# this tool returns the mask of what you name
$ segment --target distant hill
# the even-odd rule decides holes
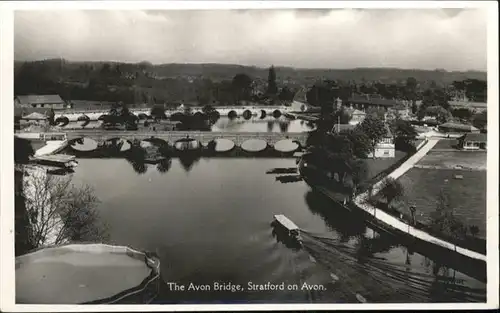
[[[176,102],[206,104],[232,104],[241,100],[250,100],[259,101],[266,98],[268,68],[227,64],[160,64],[154,65],[148,62],[131,63],[109,62],[75,62],[62,59],[41,60],[43,61],[26,62],[14,61],[14,91],[16,95],[35,94],[58,94],[66,100],[121,101],[128,103],[153,103]],[[389,68],[321,69],[306,69],[286,67],[275,67],[277,87],[282,91],[289,89],[287,93],[280,93],[278,100],[287,101],[299,90],[305,91],[319,81],[334,80],[345,82],[344,87],[352,91],[351,86],[363,87],[365,82],[377,82],[383,85],[390,85],[400,89],[404,88],[409,77],[413,77],[417,82],[417,93],[420,93],[435,82],[436,86],[448,86],[455,81],[478,80],[480,85],[485,87],[486,73],[473,71],[463,72],[436,71]],[[247,74],[251,79],[243,79],[248,86],[242,89],[231,82],[237,74]]]
[[[409,77],[414,77],[418,82],[433,81],[439,84],[449,84],[457,80],[473,79],[486,80],[486,72],[472,71],[460,72],[456,71],[407,69],[391,68],[364,68],[342,69],[310,69],[286,67],[276,67],[277,81],[288,82],[303,85],[309,85],[320,79],[331,79],[348,81],[352,80],[359,81],[379,81],[385,83],[394,83],[404,81]],[[122,71],[133,72],[143,68],[158,78],[176,78],[180,77],[207,78],[215,81],[230,80],[237,74],[244,73],[255,79],[267,80],[268,68],[230,64],[179,64],[175,63],[154,65],[148,62],[134,63],[100,62],[75,62],[63,60],[65,69],[69,71],[77,69],[84,65],[89,66],[99,67],[106,63],[114,66],[119,65]],[[43,62],[48,65],[59,66],[62,60],[56,59],[37,61],[33,63]],[[15,60],[15,73],[24,62]]]

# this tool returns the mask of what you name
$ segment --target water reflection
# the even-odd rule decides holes
[[[305,195],[305,201],[309,209],[313,214],[321,216],[327,225],[333,230],[337,232],[341,242],[347,242],[353,237],[358,237],[365,233],[365,226],[361,219],[355,217],[343,208],[332,201],[321,193],[313,190],[310,190]]]
[[[179,159],[180,163],[185,171],[187,172],[191,171],[194,165],[195,164],[199,161],[201,157],[200,153],[195,153],[197,152],[186,151],[186,152],[179,155]]]
[[[267,130],[268,132],[272,132],[274,125],[274,121],[268,121],[267,124]]]
[[[171,158],[167,158],[167,159],[162,160],[158,163],[156,169],[157,167],[158,172],[162,173],[160,174],[165,174],[171,168],[172,162]]]
[[[432,253],[432,260],[422,254],[415,254],[410,248],[400,245],[397,238],[384,234],[378,234],[366,227],[360,218],[354,218],[354,214],[342,208],[318,192],[310,191],[305,196],[307,205],[313,214],[319,214],[330,228],[335,231],[334,238],[326,239],[310,234],[309,240],[304,241],[305,247],[314,257],[328,267],[339,267],[335,260],[340,258],[353,268],[365,273],[366,277],[350,277],[359,284],[368,286],[373,283],[371,292],[373,297],[379,301],[384,298],[383,294],[397,292],[402,296],[401,301],[416,302],[425,301],[430,298],[434,302],[485,301],[485,289],[475,281],[454,269],[446,266]],[[415,259],[421,260],[420,264]]]

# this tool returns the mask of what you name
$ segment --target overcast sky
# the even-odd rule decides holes
[[[487,18],[485,12],[477,10],[440,10],[436,9],[418,10],[278,10],[140,11],[19,11],[15,13],[15,60],[33,60],[62,57],[74,61],[112,61],[135,62],[145,60],[155,63],[228,63],[267,67],[271,64],[296,67],[330,68],[379,67],[460,70],[486,70],[486,36]]]

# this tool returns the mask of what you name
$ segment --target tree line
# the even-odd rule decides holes
[[[150,105],[174,102],[182,103],[229,105],[239,104],[243,101],[263,102],[280,104],[292,101],[298,90],[306,88],[308,102],[314,106],[323,101],[331,101],[335,98],[346,100],[355,93],[368,94],[377,94],[387,99],[406,99],[411,101],[422,100],[427,89],[437,87],[443,89],[448,99],[455,95],[466,95],[471,101],[487,101],[486,81],[477,79],[457,80],[450,84],[443,85],[433,81],[418,81],[412,76],[403,81],[389,83],[378,80],[367,81],[361,77],[357,80],[336,80],[328,79],[310,84],[288,80],[278,80],[276,70],[272,65],[268,70],[267,81],[246,72],[237,73],[231,77],[220,79],[214,78],[209,75],[166,77],[159,76],[151,65],[145,62],[134,65],[115,63],[98,63],[74,65],[62,61],[25,62],[19,65],[15,73],[15,95],[32,94],[58,94],[67,100],[121,101],[128,104],[146,103]]]

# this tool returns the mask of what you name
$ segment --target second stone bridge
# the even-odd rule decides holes
[[[254,139],[266,141],[268,145],[273,146],[278,142],[284,140],[291,140],[301,144],[301,146],[305,146],[307,138],[307,133],[303,132],[289,133],[257,132],[213,132],[191,131],[156,131],[158,132],[148,131],[144,132],[138,131],[117,131],[95,130],[78,130],[67,132],[67,140],[73,140],[83,138],[88,138],[99,142],[103,142],[115,139],[121,139],[129,141],[138,140],[159,139],[172,144],[182,139],[194,139],[205,145],[210,142],[217,139],[224,139],[231,140],[235,145],[240,146],[246,141]]]

